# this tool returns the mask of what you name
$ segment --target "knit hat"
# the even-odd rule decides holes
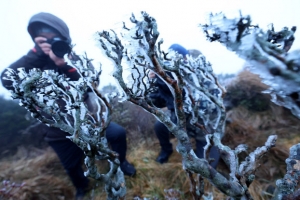
[[[182,46],[178,44],[172,44],[169,48],[169,49],[173,49],[172,50],[177,52],[183,56],[185,57],[188,53],[189,53],[187,49],[186,49]]]

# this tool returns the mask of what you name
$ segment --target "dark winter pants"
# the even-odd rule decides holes
[[[84,176],[84,173],[82,167],[82,161],[84,154],[82,150],[75,144],[70,140],[61,140],[57,141],[52,141],[47,143],[52,147],[57,154],[62,164],[70,178],[77,191],[77,196],[81,195],[84,191],[84,190],[88,185],[88,178]],[[107,128],[106,133],[106,137],[111,146],[113,150],[119,153],[119,159],[121,163],[125,160],[126,152],[127,148],[126,137],[126,132],[124,128],[117,124],[112,121]]]
[[[156,121],[154,127],[156,135],[159,140],[161,148],[164,151],[170,152],[172,149],[172,145],[170,142],[170,137],[169,139],[170,134],[169,130],[167,128],[164,124],[159,121]],[[209,153],[209,157],[214,159],[214,160],[211,164],[211,166],[215,168],[217,167],[220,156],[218,149],[214,146],[212,146]],[[204,148],[207,142],[203,140],[196,140],[196,150],[195,152],[196,154],[199,158],[203,158],[204,156]]]

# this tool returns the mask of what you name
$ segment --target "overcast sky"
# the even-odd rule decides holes
[[[157,20],[160,37],[164,39],[163,49],[167,49],[172,43],[180,43],[188,49],[194,48],[200,50],[212,64],[215,73],[236,73],[242,68],[244,61],[238,58],[235,54],[228,51],[220,43],[209,43],[205,38],[199,26],[200,23],[204,23],[206,18],[209,13],[224,12],[229,16],[237,16],[240,9],[243,14],[249,14],[252,18],[254,24],[258,24],[263,28],[267,28],[267,24],[274,23],[275,30],[280,30],[285,26],[290,27],[295,26],[299,27],[300,11],[300,0],[249,0],[245,1],[227,0],[147,0],[66,0],[0,0],[0,24],[1,28],[0,47],[0,70],[1,72],[13,62],[25,54],[33,47],[33,43],[27,32],[27,25],[31,16],[40,12],[49,12],[61,18],[68,24],[73,42],[76,44],[75,51],[79,54],[86,52],[90,58],[94,58],[94,65],[98,66],[101,61],[103,70],[101,78],[101,84],[102,86],[115,82],[110,74],[113,67],[108,59],[103,57],[101,51],[96,45],[94,38],[95,32],[105,30],[113,29],[117,30],[122,27],[122,21],[127,21],[133,12],[138,17],[141,11],[145,11]],[[295,34],[296,40],[292,49],[300,49],[299,30]],[[0,87],[0,94],[9,94],[1,85]]]

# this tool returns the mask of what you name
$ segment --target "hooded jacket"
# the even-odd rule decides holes
[[[41,12],[31,17],[27,29],[29,33],[33,40],[36,37],[35,32],[35,28],[41,23],[45,24],[53,28],[58,31],[63,38],[70,44],[71,44],[71,40],[70,36],[69,29],[65,22],[59,18],[54,15],[47,13]]]
[[[80,76],[77,72],[76,68],[74,68],[66,64],[62,66],[58,66],[51,60],[49,56],[43,53],[43,52],[37,44],[35,44],[34,48],[30,50],[27,54],[11,64],[8,68],[12,69],[16,71],[19,68],[24,68],[27,73],[28,73],[30,69],[37,68],[43,70],[41,71],[48,70],[53,70],[61,74],[65,74],[70,80],[74,81],[78,80]],[[34,26],[38,23],[43,23],[53,28],[59,32],[67,41],[72,42],[69,34],[69,30],[66,24],[62,20],[55,16],[49,13],[39,13],[31,17],[28,26],[28,31],[33,40],[36,36],[34,33]],[[46,135],[45,139],[48,141],[61,140],[65,139],[68,134],[64,132],[57,128],[51,128],[44,125],[45,128],[40,131],[44,131]],[[2,84],[7,90],[13,90],[12,81],[6,80],[4,78],[6,75],[7,68],[1,73],[1,80]]]
[[[17,71],[17,69],[23,67],[27,73],[29,70],[34,68],[38,68],[42,70],[53,70],[60,74],[64,74],[72,80],[78,80],[79,76],[75,68],[71,67],[66,64],[62,66],[56,66],[54,62],[50,59],[48,55],[44,54],[43,52],[37,44],[35,44],[34,48],[30,50],[27,54],[9,66],[13,70]],[[34,31],[34,27],[38,23],[42,23],[50,26],[59,32],[67,41],[72,42],[69,34],[69,30],[66,24],[62,20],[55,16],[49,13],[39,13],[31,17],[29,21],[28,28],[28,32],[34,41],[35,36]],[[1,80],[4,87],[8,89],[12,89],[12,81],[4,80],[3,78],[5,75],[6,70],[4,70],[1,75]]]

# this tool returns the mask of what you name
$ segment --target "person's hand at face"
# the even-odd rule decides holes
[[[51,60],[55,61],[54,62],[57,66],[61,66],[65,64],[65,62],[64,58],[60,58],[56,56],[53,52],[51,48],[51,44],[47,43],[47,39],[48,38],[39,36],[34,39],[35,43],[39,46],[44,53],[45,54],[49,56]]]
[[[39,36],[34,39],[35,43],[39,46],[44,53],[44,54],[49,55],[49,53],[51,50],[51,44],[50,44],[46,42],[47,40],[47,38]]]
[[[57,66],[61,66],[65,65],[66,62],[65,62],[64,58],[60,58],[55,55],[52,50],[50,50],[49,55],[49,56],[54,62]]]

